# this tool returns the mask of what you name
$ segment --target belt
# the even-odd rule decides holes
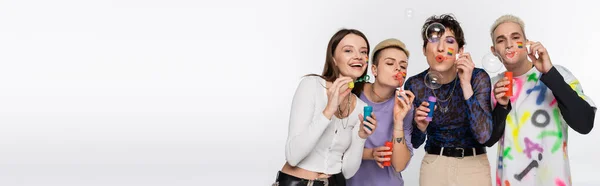
[[[470,156],[483,154],[487,153],[485,147],[465,148],[444,147],[442,152],[441,155],[449,157],[465,158],[463,157]],[[426,150],[426,152],[430,154],[435,154],[439,155],[443,148],[439,147],[428,147],[424,149]]]
[[[281,186],[327,186],[327,185],[326,181],[316,180],[310,180],[296,177],[279,171],[277,177],[276,181],[276,185]]]

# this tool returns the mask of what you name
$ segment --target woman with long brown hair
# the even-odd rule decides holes
[[[346,178],[352,177],[357,171],[361,162],[365,140],[377,127],[376,116],[372,115],[364,121],[362,111],[366,104],[358,98],[356,94],[351,94],[353,82],[367,74],[367,61],[370,48],[367,38],[362,32],[352,29],[342,29],[333,35],[328,44],[324,69],[321,75],[310,74],[302,79],[296,91],[293,99],[289,123],[288,135],[285,149],[286,163],[278,173],[275,185],[286,186],[315,185],[336,185],[328,183],[335,181],[331,175],[341,174]],[[358,89],[362,87],[361,83],[354,86]]]

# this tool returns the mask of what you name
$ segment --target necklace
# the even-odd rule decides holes
[[[393,96],[393,93],[392,96],[389,97],[384,99],[380,96],[374,91],[374,85],[376,84],[373,84],[371,88],[372,95],[373,93],[377,98],[378,96],[379,100],[383,101],[387,100]]]
[[[350,108],[350,96],[352,95],[348,95],[347,104],[346,112],[347,111],[346,121],[344,124],[344,120],[341,118],[344,118],[344,115],[340,106],[342,104],[338,105],[338,109],[339,117],[342,122],[342,125],[344,129],[346,129],[348,124],[349,115],[350,113],[349,114]]]
[[[443,114],[444,113],[448,112],[448,107],[450,104],[449,102],[445,107],[441,105],[442,102],[446,102],[449,101],[452,96],[453,93],[455,88],[457,78],[455,77],[452,89],[448,95],[449,96],[445,99],[438,99],[437,105],[440,106],[440,110]],[[435,90],[432,90],[434,96],[440,98],[435,94]]]

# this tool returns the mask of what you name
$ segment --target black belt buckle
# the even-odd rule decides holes
[[[279,171],[277,175],[276,182],[271,185],[273,186],[277,186],[282,184],[285,185],[298,185],[315,186],[328,185],[328,179],[316,179],[312,180],[300,178],[284,173],[280,171]]]
[[[465,153],[464,148],[456,148],[454,149],[461,150],[461,156],[456,158],[460,159],[463,159],[465,155]]]

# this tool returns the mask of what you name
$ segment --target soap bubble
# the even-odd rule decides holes
[[[408,8],[405,10],[405,14],[407,18],[412,18],[414,13],[414,12],[412,8]]]
[[[445,31],[445,26],[440,23],[435,22],[435,23],[430,24],[426,29],[426,36],[429,42],[436,42],[440,40]]]
[[[431,89],[437,89],[441,87],[442,86],[441,82],[443,78],[443,77],[440,73],[433,71],[430,70],[426,75],[424,79],[424,82],[427,87]]]
[[[482,65],[485,70],[490,73],[494,73],[499,71],[503,66],[503,64],[500,58],[495,55],[491,52],[490,52],[483,56],[482,61]]]

